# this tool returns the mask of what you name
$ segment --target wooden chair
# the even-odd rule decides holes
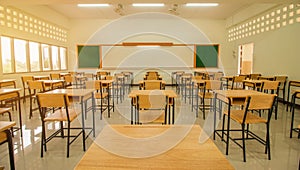
[[[288,77],[289,76],[275,76],[275,81],[279,81],[280,82],[278,96],[278,100],[279,98],[279,94],[281,90],[282,92],[282,100],[285,105],[285,97],[286,85]]]
[[[234,76],[233,79],[231,87],[232,90],[236,90],[243,89],[243,80],[246,80],[246,77],[248,76],[244,75],[240,75],[238,76]]]
[[[28,86],[30,99],[30,110],[29,119],[31,119],[33,115],[33,112],[36,110],[38,110],[38,107],[34,108],[33,105],[34,101],[36,100],[36,96],[38,93],[42,93],[46,91],[46,87],[43,81],[29,81],[27,82]]]
[[[239,110],[230,110],[230,116],[226,109],[223,114],[222,135],[222,139],[225,133],[224,128],[225,120],[225,116],[241,125],[241,129],[234,129],[234,131],[241,131],[241,134],[242,138],[234,138],[230,137],[229,132],[232,129],[227,129],[227,134],[231,140],[233,140],[238,146],[242,148],[243,152],[243,159],[245,163],[246,161],[246,149],[245,140],[255,139],[264,145],[265,145],[265,153],[267,154],[268,152],[268,158],[270,161],[271,157],[270,148],[270,134],[269,130],[271,117],[272,115],[272,111],[275,100],[276,95],[274,94],[265,94],[261,95],[252,95],[246,98],[245,103],[243,109]],[[252,124],[261,124],[261,123],[266,125],[266,136],[265,140],[261,138],[257,135],[251,131],[249,129],[249,125]],[[261,117],[252,112],[254,111],[258,111],[259,110],[267,110],[268,112],[267,116],[265,117]],[[237,140],[242,140],[242,144],[238,143]],[[245,125],[247,125],[247,129],[245,129]],[[229,143],[229,140],[225,141]],[[245,136],[246,133],[246,138]]]
[[[158,80],[145,80],[143,85],[143,89],[146,90],[161,90],[162,88],[162,81]]]
[[[214,93],[215,95],[214,90],[220,90],[222,86],[222,82],[218,80],[206,80],[204,86],[198,87],[198,96],[196,99],[196,117],[198,117],[198,110],[201,110],[203,113],[203,119],[205,119],[205,110],[209,110],[213,108],[214,107],[213,105]],[[210,100],[209,104],[206,103],[206,100]],[[199,103],[199,99],[200,101],[200,106]]]
[[[104,87],[101,82],[101,80],[91,80],[86,82],[86,88],[89,89],[94,89],[97,91],[94,93],[94,97],[96,100],[96,102],[100,100],[100,104],[98,104],[96,103],[95,109],[98,110],[100,110],[100,119],[102,119],[103,112],[106,110],[108,110],[108,117],[110,117],[110,112],[111,108],[110,103],[110,95],[109,86]]]
[[[23,102],[27,101],[26,100],[26,92],[28,89],[27,81],[33,81],[33,76],[21,76],[22,83],[23,87]]]
[[[65,83],[65,87],[69,89],[76,88],[78,88],[77,82],[75,76],[69,75],[65,75],[67,76],[64,76]]]
[[[136,101],[136,118],[135,122],[138,124],[145,123],[157,123],[166,124],[167,116],[167,108],[168,104],[167,97],[161,93],[160,94],[140,95],[137,96]]]
[[[276,94],[277,97],[275,98],[274,107],[275,116],[275,120],[277,120],[278,106],[278,100],[279,86],[280,82],[278,81],[271,81],[265,80],[267,81],[263,81],[262,88],[261,87],[262,92],[266,93],[275,94]]]
[[[37,95],[37,99],[39,107],[40,115],[42,123],[42,127],[41,148],[41,157],[43,157],[43,152],[48,150],[47,149],[47,143],[51,140],[56,137],[58,137],[62,138],[67,137],[67,157],[69,157],[70,147],[71,144],[82,134],[83,130],[80,126],[80,128],[71,128],[71,123],[78,117],[77,113],[75,109],[71,109],[70,106],[69,100],[67,94],[54,94],[40,93],[38,94]],[[46,123],[49,122],[58,122],[56,121],[60,122],[60,129],[53,133],[48,137],[46,137]],[[80,131],[77,135],[71,135],[71,130],[73,129],[81,130]],[[46,112],[50,108],[56,108],[54,112],[52,111],[48,113]],[[66,122],[68,127],[64,128],[64,122]],[[67,131],[67,135],[65,135],[64,130],[66,129]],[[83,135],[83,142],[85,142],[85,138]],[[73,138],[71,141],[71,137]]]

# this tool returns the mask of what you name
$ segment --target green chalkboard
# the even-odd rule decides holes
[[[201,67],[199,68],[208,67],[218,67],[218,61],[219,49],[219,45],[196,45],[195,54],[196,59],[195,60],[195,67]]]
[[[77,48],[78,64],[78,68],[99,68],[100,66],[100,50],[99,46],[83,45],[78,45]]]

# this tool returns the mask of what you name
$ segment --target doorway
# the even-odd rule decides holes
[[[239,45],[238,60],[239,58],[238,65],[238,74],[251,74],[253,71],[253,55],[254,43],[251,43],[247,44]]]

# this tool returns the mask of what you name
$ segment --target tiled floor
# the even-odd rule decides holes
[[[39,119],[39,113],[35,112],[32,119],[28,119],[28,114],[29,110],[28,105],[29,100],[27,100],[25,104],[22,103],[22,114],[24,125],[24,134],[23,138],[20,138],[19,132],[15,133],[14,141],[15,153],[15,159],[16,169],[22,170],[25,169],[48,169],[65,170],[74,168],[84,154],[81,139],[75,141],[71,146],[70,157],[66,159],[66,140],[58,138],[51,141],[48,145],[48,150],[42,159],[40,156],[40,143],[41,123]],[[272,160],[268,160],[266,154],[264,154],[264,147],[256,141],[246,141],[247,163],[243,162],[242,154],[242,150],[237,146],[231,142],[229,153],[227,158],[236,169],[276,169],[280,170],[284,169],[293,170],[297,170],[300,156],[300,139],[298,139],[296,133],[292,139],[289,138],[289,134],[291,114],[285,111],[285,106],[280,103],[278,120],[274,120],[273,116],[271,123],[271,146]],[[211,132],[212,114],[208,113],[205,121],[202,119],[201,112],[199,118],[195,119],[195,112],[191,112],[190,105],[179,98],[176,101],[176,110],[177,116],[176,124],[199,124],[209,135]],[[96,117],[96,135],[100,133],[101,129],[107,124],[130,124],[130,100],[125,95],[125,101],[116,105],[116,109],[109,119],[105,113],[103,120],[99,120],[99,113]],[[0,146],[0,165],[4,165],[6,169],[9,169],[9,162],[8,158],[7,145],[5,144]],[[217,136],[215,143],[222,153],[225,153],[225,145]],[[260,134],[264,135],[265,126],[259,126],[252,129]],[[295,122],[300,123],[300,110],[296,110]],[[48,124],[48,129],[58,128],[58,124]],[[87,140],[87,147],[89,147],[95,138],[91,137]],[[88,115],[87,125],[91,125],[90,120],[92,115]],[[1,116],[0,119],[5,120],[6,116]],[[14,112],[15,120],[18,113]],[[79,120],[74,124],[79,124],[80,120]]]

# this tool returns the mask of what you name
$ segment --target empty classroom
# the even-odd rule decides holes
[[[160,0],[86,1],[80,0],[74,1],[0,0],[0,169],[184,169],[300,169],[300,79],[299,70],[300,56],[298,52],[300,41],[300,0],[251,0],[245,1],[213,0],[199,1],[177,0],[172,1]]]

